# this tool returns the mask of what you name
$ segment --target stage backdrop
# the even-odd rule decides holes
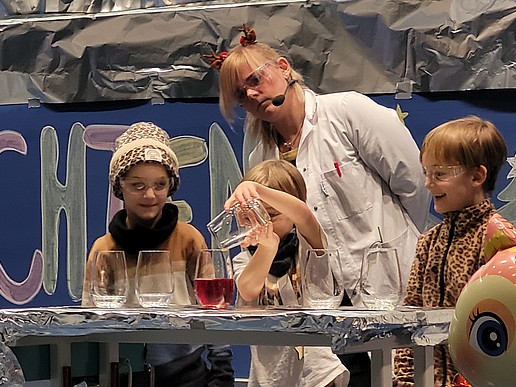
[[[121,208],[121,202],[111,195],[108,182],[108,167],[115,139],[131,122],[151,121],[167,130],[171,137],[171,146],[179,156],[181,184],[173,199],[180,207],[182,219],[192,223],[210,240],[206,226],[212,215],[219,212],[230,191],[241,179],[243,154],[243,137],[241,124],[231,129],[221,117],[216,100],[194,102],[168,102],[158,105],[133,102],[71,106],[45,106],[30,109],[25,105],[0,106],[0,156],[0,176],[2,183],[0,230],[0,307],[67,305],[80,303],[84,266],[88,250],[94,240],[106,232],[106,226],[112,214]],[[391,95],[373,97],[381,104],[395,108],[419,144],[430,129],[444,121],[466,115],[475,114],[490,120],[501,129],[508,143],[510,156],[500,175],[493,200],[504,216],[514,222],[516,218],[516,187],[515,178],[516,121],[515,92],[462,92],[460,93],[423,96],[415,94],[411,100],[395,100]]]
[[[197,100],[188,102],[172,101],[153,105],[148,102],[134,102],[52,105],[30,108],[25,105],[0,105],[0,178],[2,190],[0,197],[0,307],[79,305],[85,263],[89,248],[95,239],[104,234],[111,215],[121,207],[121,202],[112,196],[108,182],[108,168],[115,138],[130,124],[139,121],[151,121],[167,130],[171,138],[170,144],[179,157],[181,184],[173,199],[179,205],[181,218],[197,227],[210,243],[206,225],[212,216],[220,211],[230,191],[240,180],[245,160],[241,122],[232,129],[221,118],[216,100]],[[505,217],[516,223],[516,105],[516,91],[506,90],[417,95],[407,100],[397,100],[391,95],[374,96],[373,100],[397,110],[419,145],[427,131],[448,120],[473,114],[492,121],[503,132],[509,147],[509,159],[501,171],[493,201]],[[35,350],[43,351],[39,358],[47,359],[49,349],[18,349],[17,353],[28,380],[49,378],[44,363],[36,364],[32,360]],[[91,375],[97,373],[95,360],[84,361],[85,357],[90,358],[87,347],[82,346],[73,353],[84,360],[74,362],[73,375]],[[248,371],[248,352],[246,347],[235,347],[235,367],[238,376],[246,376]],[[131,362],[136,370],[142,365],[142,347],[132,347],[121,351],[122,356],[135,356]],[[438,220],[433,213],[430,225]]]

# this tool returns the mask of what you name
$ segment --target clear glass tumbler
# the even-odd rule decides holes
[[[402,283],[400,266],[398,254],[396,248],[386,247],[372,247],[365,252],[362,263],[361,273],[359,281],[359,290],[362,301],[365,306],[370,309],[385,310],[392,310],[399,304],[402,293]]]
[[[91,296],[93,302],[96,307],[107,308],[121,308],[125,303],[127,298],[128,288],[128,282],[126,260],[124,251],[109,251],[99,251],[95,252],[90,281]]]
[[[228,249],[206,249],[200,251],[196,266],[194,284],[194,289],[197,300],[200,305],[209,309],[223,309],[228,307],[233,299],[235,285],[234,284],[232,264]]]
[[[331,309],[338,308],[342,301],[344,293],[343,275],[338,250],[332,249],[310,249],[307,253],[302,284],[302,290],[303,306],[316,309]]]
[[[166,307],[171,304],[174,290],[174,279],[169,250],[143,250],[139,252],[136,273],[136,293],[139,304],[143,307]]]

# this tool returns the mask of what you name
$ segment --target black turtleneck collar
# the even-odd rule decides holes
[[[134,229],[129,229],[126,224],[127,213],[125,209],[119,211],[115,215],[109,225],[109,230],[117,244],[121,246],[123,250],[130,254],[136,254],[141,250],[155,249],[169,237],[175,229],[178,219],[178,210],[177,206],[171,203],[166,203],[162,211],[162,215],[160,219],[153,228],[143,225],[136,225]]]
[[[295,228],[294,228],[280,241],[277,253],[271,265],[269,272],[272,275],[279,278],[285,275],[291,268],[295,267],[296,258],[298,251],[299,242]],[[252,255],[256,250],[257,246],[249,246],[248,249]]]

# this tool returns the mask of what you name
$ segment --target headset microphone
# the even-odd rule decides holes
[[[272,104],[277,107],[282,105],[284,103],[286,96],[287,91],[290,86],[297,82],[295,79],[290,79],[287,84],[287,85],[283,94],[278,95],[272,99]]]

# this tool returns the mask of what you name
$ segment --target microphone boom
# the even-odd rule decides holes
[[[283,94],[278,95],[272,99],[272,104],[277,107],[281,106],[284,103],[288,89],[291,86],[295,83],[298,82],[294,79],[290,79],[287,84],[287,85]]]

